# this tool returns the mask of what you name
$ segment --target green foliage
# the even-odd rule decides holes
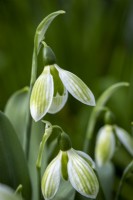
[[[24,147],[25,126],[26,120],[26,108],[28,104],[28,87],[26,87],[16,92],[11,96],[6,105],[5,109],[5,113],[8,117],[12,123],[14,127],[20,141],[22,146]]]
[[[97,101],[97,103],[92,112],[88,123],[86,135],[86,137],[89,139],[85,141],[84,150],[87,151],[87,149],[89,142],[91,142],[92,137],[94,133],[94,130],[98,117],[102,111],[106,111],[107,108],[105,106],[106,102],[108,101],[115,91],[116,91],[120,88],[122,87],[126,87],[130,85],[129,84],[125,82],[120,82],[122,83],[117,83],[111,86],[104,91]]]
[[[28,200],[31,198],[31,184],[29,175],[28,168],[23,151],[19,141],[17,137],[14,129],[8,118],[1,112],[0,113],[0,160],[0,171],[3,173],[0,173],[0,182],[4,184],[10,185],[12,188],[16,189],[19,184],[22,184],[23,186],[23,197]]]
[[[26,137],[25,134],[26,116],[27,112],[28,96],[28,87],[26,87],[16,92],[12,95],[8,101],[5,109],[5,113],[10,120],[15,130],[20,142],[23,149],[24,150]],[[39,145],[43,134],[44,128],[43,124],[40,122],[37,123],[33,122],[32,125],[31,131],[31,135],[29,159],[28,163],[30,175],[31,177],[33,196],[32,195],[33,200],[36,200],[37,198],[38,193],[37,188],[37,176],[36,167],[35,165],[37,157]],[[43,169],[45,166],[45,164],[43,164]],[[46,157],[45,160],[47,160]]]
[[[42,0],[38,1],[14,1],[1,0],[0,7],[0,25],[1,31],[0,42],[1,46],[0,53],[0,78],[1,82],[0,87],[1,94],[0,103],[0,108],[4,110],[5,103],[12,92],[16,91],[29,84],[29,80],[31,68],[31,61],[33,45],[33,36],[37,25],[43,17],[55,10],[66,10],[66,14],[51,26],[48,31],[49,35],[45,34],[52,20],[61,13],[57,12],[46,18],[38,27],[35,39],[36,46],[34,51],[33,58],[36,65],[38,52],[41,51],[41,41],[45,35],[45,39],[55,52],[59,65],[65,67],[79,76],[90,86],[95,95],[96,99],[107,88],[111,85],[112,90],[104,96],[101,101],[100,108],[103,103],[107,103],[107,105],[116,116],[116,122],[130,132],[130,125],[133,114],[131,107],[133,99],[133,56],[132,21],[133,3],[129,0],[114,1],[110,0],[78,1],[74,0],[62,1],[46,1]],[[5,111],[6,116],[3,117],[8,125],[4,128],[0,119],[0,130],[4,131],[4,135],[0,133],[0,165],[4,173],[0,173],[0,177],[4,176],[7,184],[11,180],[10,186],[16,189],[20,183],[21,175],[14,177],[14,174],[19,172],[15,168],[21,168],[21,154],[18,161],[17,159],[19,153],[16,154],[15,140],[21,150],[24,149],[25,139],[26,113],[28,112],[26,105],[28,102],[28,95],[27,91],[22,89],[14,94],[8,102]],[[99,128],[104,124],[102,120],[102,111],[98,110],[100,100],[90,115],[91,108],[80,104],[70,97],[65,108],[54,117],[48,114],[45,118],[55,124],[60,124],[70,135],[74,148],[82,149],[85,138],[83,134],[88,124],[87,130],[88,138],[93,137],[94,142],[90,142],[89,151],[93,155],[94,151],[95,137]],[[114,198],[123,172],[126,166],[131,162],[132,158],[124,149],[122,145],[118,145],[113,160],[115,167],[115,178],[113,169],[107,169],[108,173],[102,169],[100,180],[105,192],[105,196],[111,199]],[[36,200],[38,196],[37,174],[35,166],[39,145],[44,132],[44,128],[41,122],[38,123],[32,122],[29,159],[28,164],[31,177],[33,194],[32,199]],[[132,190],[133,178],[129,172],[128,179],[124,177],[124,181],[120,196],[120,199],[132,200]],[[75,192],[66,181],[65,187],[61,182],[61,188],[55,198],[59,200],[74,199]],[[46,147],[43,159],[42,173],[46,167],[47,163],[55,152],[50,154]],[[42,54],[39,55],[37,74],[41,72],[43,67]],[[130,83],[129,90],[117,90],[119,87],[128,86],[125,81]],[[87,199],[76,193],[75,200]],[[4,145],[1,145],[1,140],[5,141]],[[16,165],[14,165],[12,158],[15,159]],[[102,195],[98,199],[105,199]],[[7,166],[7,154],[9,158]],[[39,35],[41,29],[43,34]],[[8,123],[7,116],[11,122]],[[117,85],[116,82],[122,82]],[[43,30],[44,23],[46,25]],[[86,140],[87,144],[88,147],[88,140]],[[6,157],[3,152],[6,152]],[[49,146],[50,150],[53,149]],[[28,193],[30,192],[27,187]]]

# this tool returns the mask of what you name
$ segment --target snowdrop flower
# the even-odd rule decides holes
[[[48,200],[53,198],[57,192],[59,188],[61,177],[66,180],[69,180],[73,187],[82,195],[89,198],[96,198],[97,194],[99,190],[99,184],[96,176],[93,170],[95,168],[95,164],[89,156],[83,152],[74,150],[71,146],[69,141],[68,139],[67,141],[65,137],[65,142],[63,140],[63,147],[55,158],[51,162],[46,169],[43,176],[42,181],[42,192],[45,199]]]
[[[93,106],[95,105],[95,100],[93,95],[91,91],[83,81],[71,72],[62,69],[56,64],[55,63],[54,54],[52,54],[52,50],[47,45],[47,60],[46,60],[44,69],[42,73],[38,78],[35,83],[31,94],[30,104],[30,108],[31,114],[34,120],[37,121],[41,119],[47,113],[54,113],[52,114],[59,112],[64,106],[67,100],[68,96],[68,92],[78,100],[85,104]]]
[[[96,163],[97,163],[99,167],[100,167],[105,164],[110,161],[114,153],[115,149],[115,139],[113,131],[113,129],[112,125],[105,125],[104,127],[100,128],[96,141],[95,154]]]
[[[133,156],[133,139],[125,130],[121,128],[116,125],[111,125],[107,124],[101,128],[98,133],[97,140],[96,138],[95,156],[96,162],[100,168],[102,166],[111,160],[115,151],[116,141],[115,142],[116,138],[117,138],[130,154]]]

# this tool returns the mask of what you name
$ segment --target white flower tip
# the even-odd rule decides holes
[[[91,106],[95,106],[95,99],[93,94],[86,84],[78,77],[74,74],[68,71],[61,69],[59,66],[55,65],[55,66],[59,73],[59,75],[63,83],[66,88],[70,93],[72,96],[78,100],[83,103]]]
[[[35,122],[40,121],[38,120],[42,120],[40,119],[44,116],[43,115],[39,115],[39,113],[38,113],[36,108],[34,104],[33,103],[30,107],[30,109],[31,115]],[[44,113],[44,115],[45,115],[45,114]]]
[[[42,187],[42,193],[44,197],[44,198],[48,200],[53,198],[57,192],[59,187],[60,182],[60,178],[61,162],[61,155],[60,152],[52,162],[51,160],[51,162],[48,166],[45,172],[44,173],[42,180],[41,189]]]
[[[89,198],[96,198],[97,195],[99,190],[99,184],[96,176],[92,168],[84,158],[87,158],[88,160],[88,156],[86,156],[83,152],[79,152],[79,150],[76,154],[76,151],[72,149],[68,152],[69,159],[68,166],[68,171],[69,179],[72,185],[75,189],[76,190],[82,195]],[[89,157],[89,159],[89,164],[91,161]]]
[[[96,104],[95,99],[93,94],[91,92],[91,96],[89,97],[87,105],[92,106],[96,106]],[[90,94],[89,93],[89,95],[90,95]]]

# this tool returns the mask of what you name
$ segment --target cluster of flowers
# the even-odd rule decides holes
[[[56,63],[54,54],[50,47],[45,44],[44,43],[45,66],[43,71],[41,75],[37,79],[33,87],[31,95],[30,104],[31,115],[35,121],[38,121],[44,117],[48,113],[56,113],[60,111],[66,103],[68,96],[68,92],[77,99],[83,103],[88,105],[95,106],[95,99],[92,92],[82,80],[72,73],[68,71],[61,69]],[[71,142],[67,134],[62,132],[59,140],[60,146],[60,150],[58,154],[51,162],[46,169],[43,176],[42,181],[42,192],[45,199],[52,199],[55,195],[58,190],[60,183],[61,177],[66,180],[69,180],[72,186],[81,194],[87,197],[92,198],[96,198],[99,190],[99,184],[96,176],[94,171],[95,169],[95,164],[89,156],[83,152],[74,150],[71,146]]]

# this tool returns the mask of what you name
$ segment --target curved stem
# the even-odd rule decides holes
[[[92,112],[90,118],[89,122],[88,123],[86,135],[84,145],[84,149],[82,149],[86,152],[88,152],[89,147],[91,142],[92,136],[94,132],[94,130],[96,123],[97,119],[101,112],[105,112],[109,110],[107,107],[95,107]]]
[[[131,171],[132,173],[133,167],[133,161],[131,161],[127,167],[126,167],[124,171],[121,179],[120,182],[116,195],[115,200],[118,200],[120,195],[121,190],[124,182],[127,176]]]
[[[91,141],[94,131],[95,126],[97,119],[100,114],[102,110],[106,109],[105,105],[106,103],[113,94],[118,89],[122,87],[128,87],[129,85],[129,83],[125,82],[119,82],[121,83],[117,83],[106,89],[99,98],[96,105],[93,110],[89,120],[86,134],[85,138],[84,147],[84,151],[87,152],[88,152],[89,147],[91,143]]]
[[[52,128],[59,129],[60,129],[61,132],[64,132],[62,128],[61,127],[57,125],[53,125]]]

